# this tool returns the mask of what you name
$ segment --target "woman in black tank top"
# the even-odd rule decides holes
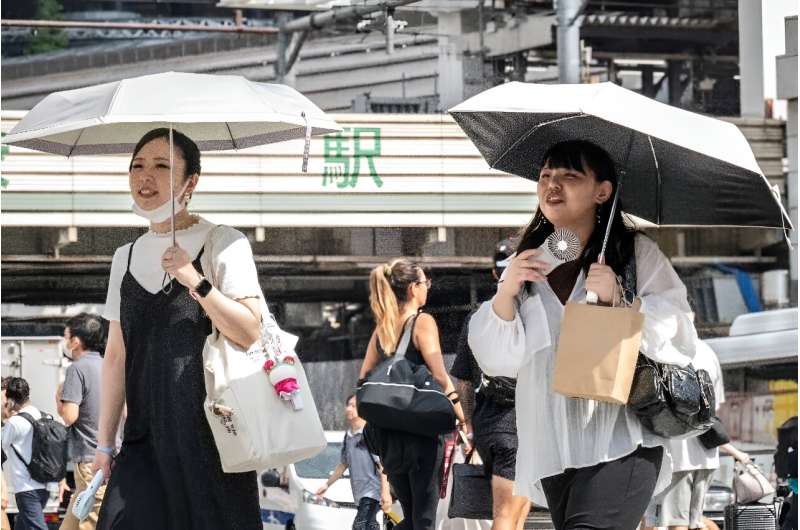
[[[420,266],[404,258],[377,267],[370,273],[370,301],[377,325],[371,337],[359,377],[361,380],[387,356],[393,354],[405,323],[413,318],[412,339],[406,351],[406,360],[420,364],[424,363],[449,397],[456,397],[455,389],[445,367],[440,345],[437,325],[433,317],[420,311],[426,302],[430,281]],[[366,437],[377,442],[371,444],[379,454],[384,471],[403,508],[404,519],[396,529],[401,530],[427,530],[435,528],[443,454],[443,444],[440,436],[425,437],[404,432],[377,428],[367,424]],[[460,404],[456,403],[455,408],[460,425],[464,425],[464,416]]]
[[[202,247],[194,259],[178,244],[169,247],[151,268],[157,276],[164,272],[164,287],[155,293],[149,291],[132,275],[130,265],[142,248],[138,240],[128,247],[127,265],[119,287],[119,320],[112,319],[103,365],[103,376],[97,451],[94,464],[109,480],[97,523],[97,530],[258,530],[262,528],[256,472],[225,473],[202,406],[206,396],[202,351],[212,323],[230,340],[245,348],[260,337],[260,307],[258,298],[233,299],[205,280],[200,260],[206,249]],[[134,150],[129,172],[131,191],[136,206],[150,221],[150,230],[161,234],[170,231],[170,152],[169,129],[156,129],[146,134]],[[194,141],[177,131],[173,131],[173,170],[179,205],[175,214],[176,231],[199,222],[184,209],[200,174],[200,153]],[[122,450],[111,467],[116,432],[124,401],[128,406]],[[166,203],[166,219],[161,213]]]

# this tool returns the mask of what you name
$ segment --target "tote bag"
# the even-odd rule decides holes
[[[632,307],[603,307],[591,304],[567,303],[562,321],[553,377],[553,391],[568,397],[590,399],[620,404],[627,403],[639,351],[644,315],[639,312],[640,301],[636,299]]]
[[[223,470],[228,473],[243,472],[283,466],[316,455],[327,445],[324,432],[304,370],[294,350],[298,338],[281,330],[261,296],[261,339],[246,351],[229,340],[217,329],[213,328],[205,343],[203,353],[206,396],[204,410],[220,457]],[[302,404],[298,411],[293,403],[278,396],[263,367],[267,358],[286,360],[294,365],[299,386],[299,400]],[[219,285],[211,273],[210,282]]]

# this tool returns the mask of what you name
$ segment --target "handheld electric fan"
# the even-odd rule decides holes
[[[564,263],[575,260],[579,257],[581,250],[580,240],[575,233],[568,229],[564,228],[559,228],[552,233],[539,248],[542,252],[539,255],[533,256],[529,259],[547,263],[549,266],[546,270],[541,272],[546,275],[550,274],[555,268]]]
[[[102,470],[98,470],[87,489],[78,495],[72,510],[73,515],[82,522],[86,519],[94,507],[95,495],[102,484],[104,479],[104,474]]]

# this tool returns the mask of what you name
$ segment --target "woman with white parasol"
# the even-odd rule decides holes
[[[102,398],[95,467],[110,477],[98,523],[98,529],[261,529],[256,473],[224,473],[202,404],[206,396],[202,351],[212,325],[232,342],[246,349],[260,338],[262,295],[249,242],[244,235],[230,227],[216,226],[186,210],[201,173],[200,149],[231,149],[306,137],[305,167],[310,135],[335,131],[339,127],[307,99],[289,87],[252,83],[241,77],[167,73],[53,94],[36,106],[5,139],[9,144],[61,154],[130,153],[129,183],[134,213],[148,220],[150,229],[135,241],[118,248],[113,259],[104,316],[111,322],[103,367]],[[128,407],[121,453],[115,457],[115,433],[124,403]]]
[[[146,134],[134,150],[129,173],[134,212],[149,220],[149,231],[132,243],[124,245],[115,252],[103,316],[111,322],[104,363],[101,413],[95,466],[111,477],[100,513],[98,528],[261,528],[256,473],[223,473],[202,406],[205,395],[201,352],[211,323],[244,349],[259,339],[261,292],[249,243],[243,234],[227,226],[218,227],[185,209],[200,177],[200,152],[193,140],[174,130],[172,154],[168,129],[156,129]],[[112,470],[115,428],[125,401],[128,405],[123,448]],[[171,173],[178,193],[175,198],[174,245],[171,236],[172,201],[169,194]],[[225,281],[214,287],[204,277],[211,271]],[[204,252],[207,241],[214,252]]]

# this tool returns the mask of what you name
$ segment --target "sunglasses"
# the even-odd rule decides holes
[[[423,281],[417,281],[416,284],[420,284],[420,285],[424,284],[429,290],[431,287],[432,283],[431,279],[427,279]]]

